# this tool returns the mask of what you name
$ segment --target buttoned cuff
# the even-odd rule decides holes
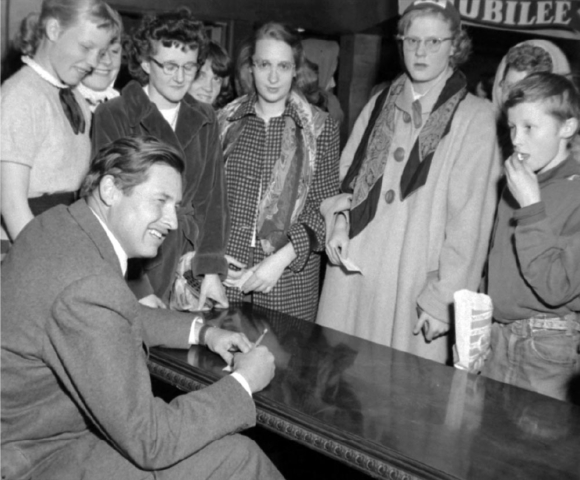
[[[513,217],[521,226],[528,225],[535,223],[547,217],[544,201],[541,201],[519,209],[514,211]]]
[[[234,372],[230,374],[230,376],[237,380],[240,384],[247,392],[250,396],[251,398],[252,396],[252,392],[250,388],[249,384],[245,378],[241,374],[237,372]]]

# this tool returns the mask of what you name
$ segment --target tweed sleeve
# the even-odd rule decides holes
[[[317,158],[315,174],[307,198],[305,206],[299,217],[298,222],[291,226],[288,234],[297,256],[289,266],[291,270],[297,272],[303,270],[311,251],[322,251],[325,246],[325,222],[320,210],[320,205],[326,198],[339,194],[339,133],[338,124],[328,115],[323,129],[317,140]]]
[[[153,396],[143,347],[143,324],[137,316],[136,300],[124,284],[122,277],[113,278],[109,275],[93,275],[74,282],[59,295],[51,310],[51,318],[46,327],[50,346],[46,348],[49,364],[87,419],[118,451],[141,469],[156,470],[166,468],[191,455],[217,439],[255,424],[255,407],[252,399],[235,379],[228,376],[201,390],[182,395],[168,404]]]

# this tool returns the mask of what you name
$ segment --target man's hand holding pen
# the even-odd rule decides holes
[[[268,385],[274,376],[275,370],[274,357],[267,347],[259,345],[266,334],[268,329],[265,329],[248,353],[242,352],[234,354],[233,367],[233,371],[242,375],[248,383],[253,394],[260,391]]]
[[[234,371],[242,375],[247,381],[252,393],[258,392],[267,386],[273,378],[275,369],[274,361],[274,357],[267,347],[260,345],[268,330],[266,327],[255,343],[250,342],[245,335],[240,333],[228,332],[224,330],[211,328],[207,330],[206,337],[208,347],[213,351],[218,354],[226,361],[227,365],[223,370],[230,372]],[[216,338],[223,333],[225,338]],[[220,345],[214,349],[212,345]],[[229,338],[229,343],[225,340]]]

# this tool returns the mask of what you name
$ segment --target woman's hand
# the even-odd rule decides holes
[[[274,287],[283,273],[285,268],[296,258],[296,254],[291,243],[288,243],[277,252],[263,260],[257,265],[251,268],[253,275],[246,281],[242,287],[243,293],[258,292],[269,293]]]
[[[414,336],[418,334],[422,331],[426,342],[429,343],[437,338],[446,335],[449,331],[450,325],[436,318],[424,311],[420,309],[420,315],[413,332]]]
[[[165,303],[158,297],[154,294],[151,294],[138,300],[141,304],[148,307],[153,308],[167,309],[167,307]]]
[[[221,308],[229,308],[229,303],[224,288],[217,274],[205,274],[200,289],[199,306],[201,310],[207,310],[208,308],[205,304],[206,299],[210,299],[216,302],[216,307]]]
[[[541,197],[539,183],[536,175],[525,161],[518,158],[518,154],[515,153],[505,161],[505,169],[508,187],[513,196],[522,208],[541,201]]]
[[[226,260],[228,264],[228,271],[226,280],[223,282],[226,287],[234,287],[238,284],[236,283],[244,273],[247,266],[231,256],[225,255]],[[229,266],[237,267],[237,269],[233,269]]]
[[[332,233],[326,244],[326,252],[331,262],[336,265],[341,265],[341,258],[348,258],[349,237],[348,224],[344,215],[345,214],[338,214],[335,223]]]

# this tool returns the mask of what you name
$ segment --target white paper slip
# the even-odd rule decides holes
[[[339,257],[342,265],[350,272],[359,273],[363,274],[362,273],[361,269],[351,260],[347,258]]]

